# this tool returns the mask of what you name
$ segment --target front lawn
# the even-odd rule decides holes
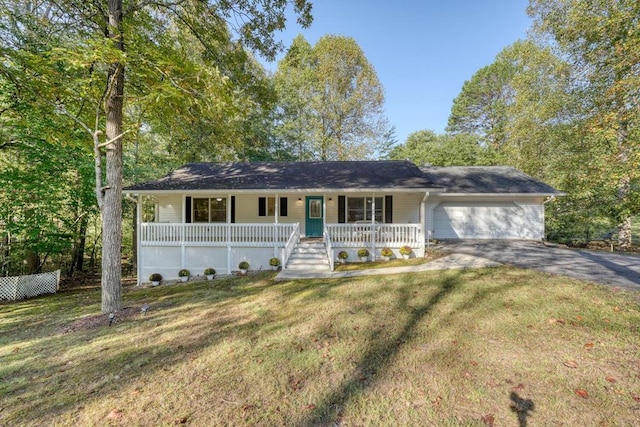
[[[335,280],[272,281],[273,273],[203,282],[190,282],[144,289],[125,287],[125,309],[109,327],[107,315],[95,316],[99,309],[100,289],[84,289],[18,302],[0,303],[0,425],[258,425],[262,426],[363,425],[469,425],[473,426],[506,425],[640,425],[640,294],[520,269],[503,267],[492,269],[432,272]],[[139,309],[148,303],[146,315]]]

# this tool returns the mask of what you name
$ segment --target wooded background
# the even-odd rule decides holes
[[[134,272],[133,233],[134,204],[120,195],[122,185],[154,179],[189,161],[409,159],[420,165],[511,165],[568,193],[547,207],[547,239],[580,245],[614,231],[618,250],[632,250],[635,237],[633,219],[640,211],[640,106],[640,3],[634,0],[530,0],[528,11],[534,22],[530,37],[505,48],[491,64],[478,70],[463,86],[452,107],[445,135],[419,128],[404,141],[397,141],[392,123],[384,116],[384,88],[355,39],[327,34],[313,46],[299,35],[289,47],[277,45],[272,33],[285,25],[286,0],[254,1],[24,1],[0,0],[0,276],[33,273],[60,266],[66,276],[103,269],[105,208],[124,226],[122,232],[110,224],[108,234],[122,234],[123,253],[115,252],[109,265],[122,265],[126,275]],[[272,57],[283,47],[287,50],[275,73],[268,73],[254,55]],[[301,23],[311,23],[311,4],[305,1],[293,1]],[[106,243],[120,247],[120,241]]]

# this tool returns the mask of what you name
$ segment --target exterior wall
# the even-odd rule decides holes
[[[393,195],[393,223],[402,224],[411,224],[420,223],[420,205],[424,196],[424,193],[401,193]]]
[[[430,197],[427,201],[425,207],[426,214],[425,229],[431,232],[432,238],[441,239],[475,238],[480,239],[514,239],[541,240],[544,235],[544,206],[542,197],[487,197],[453,196],[451,197]]]
[[[156,202],[158,206],[156,222],[179,223],[183,222],[183,196],[179,194],[173,194],[169,195],[156,196]]]
[[[141,269],[140,283],[148,282],[148,277],[153,273],[161,273],[164,280],[179,280],[178,271],[184,268],[188,269],[192,276],[203,276],[205,267],[214,267],[218,274],[229,274],[238,270],[237,266],[242,261],[248,261],[250,265],[250,270],[260,270],[271,269],[269,262],[270,258],[274,256],[280,257],[279,250],[275,252],[274,248],[263,248],[235,246],[231,248],[223,247],[185,246],[184,248],[177,246],[142,246],[140,255]],[[231,258],[231,271],[227,270],[227,257]]]
[[[368,197],[372,193],[277,193],[277,198],[288,197],[288,216],[278,216],[278,223],[300,223],[301,233],[305,235],[305,205],[307,196],[324,196],[326,211],[325,223],[338,223],[338,196],[343,195],[357,197]],[[155,222],[183,223],[184,196],[199,197],[224,197],[230,200],[230,194],[212,193],[204,193],[186,194],[156,195],[156,201],[158,205],[158,214]],[[420,223],[420,204],[425,193],[375,193],[376,197],[382,197],[393,194],[393,223],[401,224],[414,223]],[[245,193],[235,194],[236,201],[235,210],[235,223],[272,223],[276,220],[274,216],[258,216],[258,197],[275,197],[274,193]]]

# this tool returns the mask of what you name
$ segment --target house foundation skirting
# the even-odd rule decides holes
[[[145,244],[140,247],[139,261],[141,265],[141,272],[137,282],[142,283],[148,282],[149,275],[160,272],[164,280],[179,280],[178,272],[182,269],[188,269],[193,277],[204,277],[204,269],[209,268],[214,268],[218,274],[226,275],[238,270],[238,265],[242,260],[250,263],[250,270],[261,270],[270,269],[269,261],[273,256],[280,257],[280,253],[284,246],[260,247],[236,245],[232,246],[223,246],[157,245]]]

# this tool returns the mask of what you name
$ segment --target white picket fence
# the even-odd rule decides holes
[[[0,277],[0,300],[7,300],[12,301],[41,295],[47,293],[54,293],[59,289],[60,277],[60,269],[53,272],[21,276]]]

